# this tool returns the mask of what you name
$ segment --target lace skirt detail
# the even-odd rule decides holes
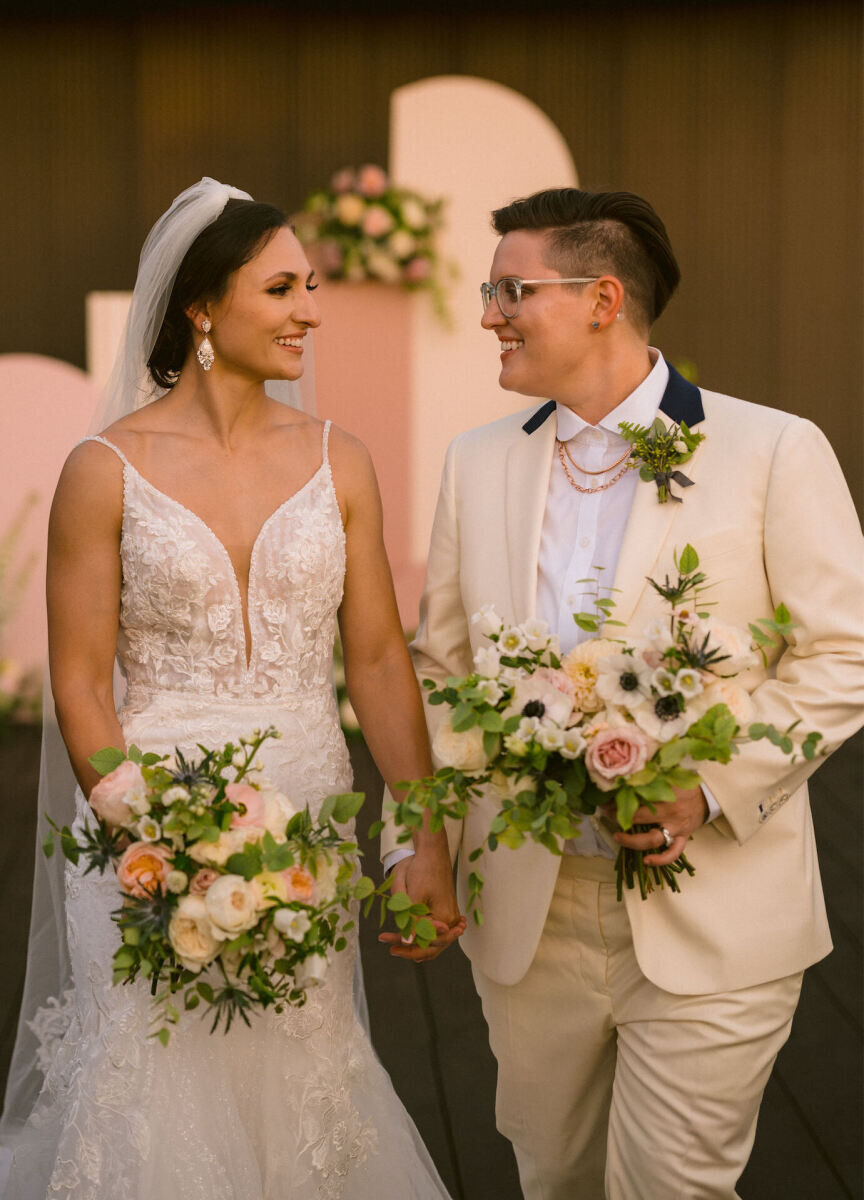
[[[309,995],[306,1006],[252,1016],[250,1025],[212,1034],[198,1012],[183,1015],[166,1048],[152,1038],[149,987],[144,983],[112,987],[110,966],[118,935],[110,916],[119,899],[115,877],[86,875],[69,864],[66,871],[67,928],[73,964],[75,991],[40,1014],[47,1074],[42,1094],[16,1151],[5,1200],[157,1200],[175,1195],[191,1200],[440,1200],[448,1195],[356,1017],[353,993],[356,940],[334,959],[324,984]],[[326,723],[321,711],[272,711],[257,705],[208,705],[206,719],[174,695],[145,710],[124,711],[124,733],[144,750],[194,749],[196,741],[211,746],[273,723],[284,732],[281,740],[265,743],[264,772],[296,803],[315,805],[332,791],[351,787],[350,766],[334,712]],[[79,793],[78,822],[87,814],[87,804]]]

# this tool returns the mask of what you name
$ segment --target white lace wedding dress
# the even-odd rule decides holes
[[[252,1028],[236,1023],[226,1037],[195,1013],[184,1014],[166,1049],[151,1038],[148,985],[111,986],[111,962],[118,935],[109,915],[119,899],[114,875],[86,875],[66,864],[67,924],[75,987],[62,1006],[44,1012],[45,1086],[15,1156],[5,1200],[341,1200],[438,1200],[448,1195],[355,1014],[353,995],[356,943],[334,958],[324,986],[310,992],[306,1006],[252,1017]],[[328,423],[324,430],[322,464],[310,481],[271,515],[258,534],[252,554],[247,602],[252,654],[248,664],[239,586],[226,549],[199,517],[146,481],[113,445],[123,462],[122,590],[118,654],[129,690],[119,717],[128,743],[159,752],[221,743],[273,723],[283,736],[262,746],[260,760],[268,776],[297,804],[315,808],[327,794],[351,789],[352,775],[330,682],[336,613],[342,594],[346,547],[327,456]],[[77,821],[88,811],[79,792]]]

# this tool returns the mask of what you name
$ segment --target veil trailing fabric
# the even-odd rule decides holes
[[[26,972],[16,1040],[10,1065],[0,1130],[0,1196],[3,1190],[4,1163],[40,1092],[43,1074],[69,1023],[72,1008],[71,965],[65,930],[64,899],[64,858],[57,849],[49,860],[37,847]],[[180,194],[155,224],[144,243],[125,329],[109,381],[87,433],[96,433],[165,393],[154,385],[147,368],[181,262],[197,236],[220,215],[229,199],[252,200],[250,194],[206,177]],[[76,783],[59,729],[46,671],[43,713],[43,732],[38,803],[37,842],[48,831],[47,817],[60,827],[73,821]],[[266,382],[266,390],[274,399],[310,413],[315,411],[311,363],[308,350],[302,390],[295,382],[278,380]],[[115,669],[115,697],[120,703],[126,688],[119,669]],[[358,1011],[363,1015],[364,1002],[361,983],[357,992]]]

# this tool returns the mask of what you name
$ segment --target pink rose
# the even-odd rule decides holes
[[[353,190],[355,186],[355,173],[353,168],[349,167],[345,167],[336,172],[331,179],[331,188],[334,192],[341,193],[347,192]]]
[[[428,278],[430,273],[431,265],[428,259],[421,257],[415,257],[408,262],[404,268],[403,277],[406,282],[419,284],[425,282]]]
[[[117,868],[118,881],[122,889],[128,894],[139,897],[144,897],[163,890],[172,852],[166,847],[158,843],[136,842],[128,847],[122,856]]]
[[[226,798],[233,804],[240,806],[240,811],[232,813],[231,827],[260,827],[264,825],[266,811],[265,800],[261,792],[249,785],[241,782],[227,785],[225,792]]]
[[[379,166],[372,164],[366,164],[360,168],[357,174],[357,188],[364,195],[370,198],[380,197],[387,190],[388,180],[386,172]]]
[[[390,232],[394,225],[394,218],[387,209],[379,205],[374,205],[367,210],[362,221],[362,230],[369,238],[379,238]]]
[[[112,826],[119,826],[131,823],[134,811],[129,802],[142,801],[146,798],[146,785],[139,765],[129,760],[125,760],[114,770],[102,778],[91,791],[89,801],[96,815]]]
[[[632,775],[643,768],[653,752],[653,747],[647,736],[636,726],[626,725],[602,729],[590,739],[585,755],[585,763],[590,777],[602,791],[614,790],[617,778]]]
[[[220,878],[220,873],[216,870],[212,868],[201,868],[192,878],[190,882],[189,889],[190,894],[199,895],[204,895],[216,880]]]

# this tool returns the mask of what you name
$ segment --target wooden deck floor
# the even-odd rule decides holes
[[[864,739],[861,735],[825,763],[813,780],[813,809],[835,951],[807,974],[790,1041],[781,1054],[765,1095],[754,1152],[738,1189],[744,1200],[862,1200],[862,799],[864,795]],[[390,958],[376,940],[376,930],[370,921],[363,930],[363,956],[373,1038],[380,1057],[430,1149],[454,1200],[519,1200],[520,1194],[511,1148],[493,1127],[495,1064],[487,1045],[485,1026],[465,956],[456,949],[421,969]],[[38,738],[27,731],[0,749],[1,809],[4,829],[15,831],[0,844],[0,909],[4,914],[4,936],[0,943],[0,1082],[4,1077],[14,1033],[26,934],[34,834],[32,810],[38,761]],[[376,775],[362,744],[352,748],[358,785],[376,797]]]

